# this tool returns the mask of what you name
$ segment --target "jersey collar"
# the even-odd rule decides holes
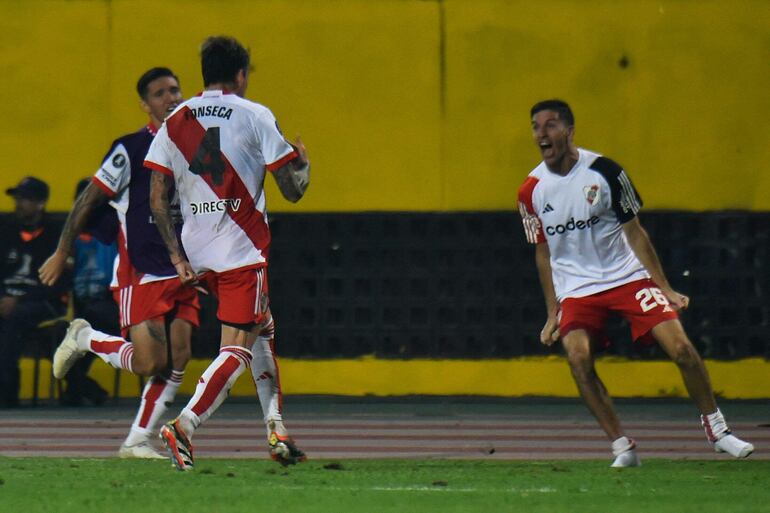
[[[226,95],[231,95],[235,93],[227,89],[213,89],[211,90],[205,90],[200,92],[195,96],[202,97],[214,97]]]

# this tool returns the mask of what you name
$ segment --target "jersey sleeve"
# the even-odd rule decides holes
[[[628,222],[636,216],[643,204],[642,200],[625,171],[619,164],[608,158],[603,156],[596,159],[590,168],[600,173],[609,185],[611,200],[611,208],[621,224]]]
[[[260,146],[268,171],[274,171],[298,156],[292,145],[287,142],[281,132],[274,116],[268,109],[256,118],[255,127]]]
[[[108,152],[103,161],[101,166],[91,180],[111,198],[115,196],[129,185],[131,174],[131,164],[128,152],[125,146],[121,143],[116,141]]]
[[[518,196],[519,209],[527,241],[532,244],[540,244],[546,241],[540,220],[536,213],[533,203],[533,195],[535,187],[538,182],[537,178],[530,176],[525,181],[520,188]]]
[[[168,133],[167,124],[164,122],[153,140],[143,163],[144,167],[157,171],[173,177],[171,158],[172,154],[169,147],[171,143]]]

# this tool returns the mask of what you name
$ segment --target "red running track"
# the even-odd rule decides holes
[[[371,418],[355,418],[343,425],[337,420],[322,416],[315,418],[306,415],[287,424],[298,445],[312,458],[332,459],[345,458],[472,458],[508,460],[569,459],[592,458],[611,459],[609,444],[593,420],[528,420],[491,417],[413,419],[402,416],[393,419],[382,416]],[[92,409],[87,419],[73,418],[62,419],[52,415],[25,415],[22,410],[17,415],[7,411],[0,414],[0,456],[114,457],[130,425],[130,417],[102,420],[97,409]],[[689,421],[633,421],[625,424],[626,431],[637,441],[641,458],[730,459],[725,454],[716,454],[708,444],[696,418]],[[263,458],[267,456],[264,428],[258,420],[246,417],[211,419],[196,432],[194,442],[197,458]],[[770,428],[754,423],[737,423],[732,425],[736,434],[752,442],[757,450],[751,459],[770,459]]]

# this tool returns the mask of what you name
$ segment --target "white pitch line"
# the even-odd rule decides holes
[[[434,486],[420,485],[387,487],[383,486],[367,487],[329,487],[331,486],[316,487],[283,485],[269,487],[272,489],[276,488],[295,491],[301,490],[306,491],[310,488],[316,488],[320,490],[349,492],[358,491],[406,492],[429,492],[452,493],[472,493],[481,492],[488,493],[492,492],[505,493],[556,493],[557,489],[550,487],[528,488],[523,489],[513,488],[456,488],[448,486]]]

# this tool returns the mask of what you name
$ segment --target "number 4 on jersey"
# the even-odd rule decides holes
[[[205,134],[188,169],[193,173],[200,176],[208,174],[215,185],[222,185],[223,181],[223,176],[226,166],[220,148],[220,131],[219,127],[211,127],[206,130]]]

